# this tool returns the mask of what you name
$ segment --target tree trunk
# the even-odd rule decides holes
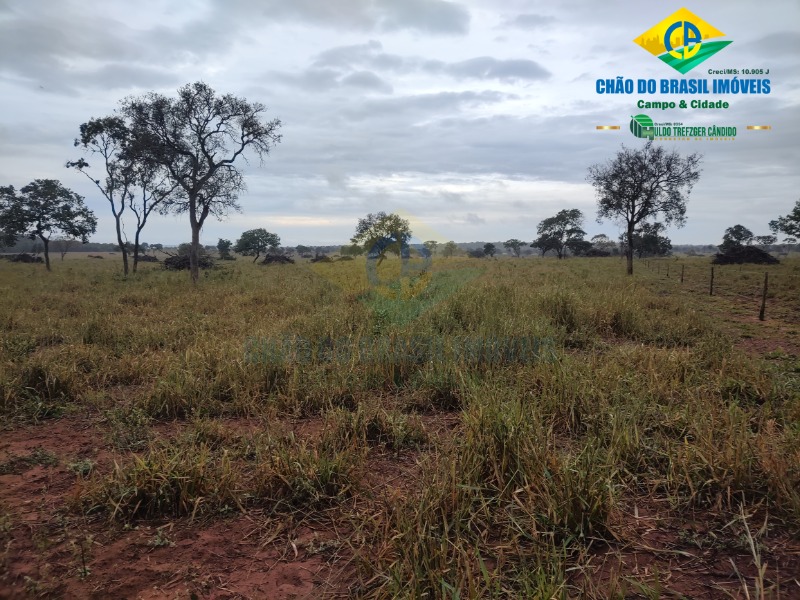
[[[628,223],[627,240],[627,248],[626,252],[627,260],[627,275],[633,275],[633,240],[634,228],[632,223]]]
[[[122,238],[121,221],[121,215],[116,215],[116,230],[118,245],[122,254],[123,262],[123,270],[124,276],[127,276],[129,272],[128,258],[127,249],[124,242]]]
[[[135,236],[133,254],[133,261],[132,270],[135,274],[137,271],[139,252],[139,242],[140,228],[136,232]]]
[[[197,284],[199,277],[199,235],[201,226],[197,219],[196,208],[196,198],[189,198],[189,212],[192,238],[191,239],[191,246],[189,255],[190,261],[190,276],[193,284]]]
[[[257,253],[253,261],[254,264],[258,259],[260,255],[260,253]]]
[[[49,256],[49,239],[40,234],[40,238],[42,239],[44,248],[44,252],[46,268],[49,271],[51,271]]]

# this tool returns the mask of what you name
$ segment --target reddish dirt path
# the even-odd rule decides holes
[[[0,599],[14,599],[40,596],[59,598],[264,598],[347,597],[346,578],[340,571],[348,568],[344,548],[330,542],[337,533],[324,523],[305,526],[267,516],[256,510],[208,522],[185,519],[143,522],[131,528],[109,523],[105,515],[87,519],[68,509],[77,492],[77,476],[68,466],[78,458],[90,458],[101,469],[110,466],[113,456],[102,444],[102,434],[86,417],[67,417],[2,433],[0,440],[0,463],[8,473],[0,475],[0,514],[8,525],[0,534]],[[85,549],[85,561],[90,574],[82,578],[81,544]],[[30,464],[36,460],[52,464]]]

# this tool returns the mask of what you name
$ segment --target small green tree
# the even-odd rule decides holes
[[[521,253],[521,249],[526,243],[516,238],[513,238],[508,240],[503,244],[506,249],[513,253],[515,257],[519,258]]]
[[[492,243],[486,243],[485,245],[484,243],[483,251],[484,255],[491,257],[495,257],[494,256],[496,252],[496,246]]]
[[[791,213],[788,214],[770,222],[769,227],[771,231],[776,234],[781,233],[791,238],[796,238],[800,237],[800,200],[798,200],[795,205]]]
[[[452,240],[447,242],[444,246],[442,254],[445,258],[449,258],[455,255],[459,249],[457,244]]]
[[[567,241],[566,247],[573,256],[585,256],[589,255],[592,249],[592,242],[584,239],[574,238]]]
[[[340,251],[341,256],[348,256],[353,257],[360,256],[364,253],[364,249],[360,245],[356,244],[347,245],[341,246]]]
[[[617,243],[612,240],[605,234],[597,234],[591,238],[591,243],[593,247],[593,250],[600,254],[597,255],[609,255],[618,253]]]
[[[671,240],[665,235],[666,227],[660,222],[653,223],[642,223],[634,230],[634,234],[632,246],[635,254],[638,258],[642,258],[646,256],[666,256],[670,254],[672,249]],[[621,235],[621,241],[623,245],[627,246],[626,232]]]
[[[586,232],[581,229],[584,217],[579,209],[566,209],[558,212],[555,216],[545,219],[538,224],[537,231],[539,236],[530,246],[541,249],[542,255],[551,250],[555,251],[559,259],[563,258],[566,249],[579,240],[583,240]]]
[[[88,242],[88,237],[96,231],[97,220],[92,212],[83,203],[83,197],[65,187],[58,180],[44,179],[37,179],[24,187],[17,193],[13,186],[0,187],[0,229],[8,236],[26,236],[33,240],[40,239],[43,244],[46,268],[50,272],[49,249],[50,239],[55,233],[79,239],[84,243]]]
[[[261,255],[276,251],[280,245],[280,237],[276,234],[269,232],[262,228],[245,231],[237,241],[234,247],[234,252],[247,256],[254,256],[254,264]]]
[[[723,236],[723,241],[719,248],[723,253],[731,249],[751,244],[755,237],[752,231],[741,225],[735,225],[735,226],[727,228]]]
[[[757,236],[754,238],[756,244],[766,251],[766,248],[775,244],[778,239],[776,235],[765,235],[763,236]]]
[[[233,244],[230,240],[219,238],[217,245],[217,249],[219,253],[220,258],[224,260],[229,260],[231,257],[230,252]]]
[[[80,240],[66,236],[60,236],[52,240],[53,247],[61,256],[61,260],[63,261],[67,252],[74,247],[81,244],[81,240]]]
[[[358,221],[355,234],[350,240],[355,244],[359,244],[367,254],[369,258],[378,258],[380,263],[386,256],[386,252],[390,252],[400,256],[408,250],[407,245],[412,236],[409,222],[398,215],[393,213],[378,212],[374,214],[371,213]]]
[[[424,241],[423,245],[428,252],[430,257],[436,255],[436,250],[439,244],[437,241],[434,240]]]
[[[189,256],[191,249],[191,243],[186,242],[178,245],[176,250],[178,256]],[[201,247],[200,249],[201,253],[205,253],[205,250]]]

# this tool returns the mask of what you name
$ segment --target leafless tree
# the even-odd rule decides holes
[[[64,236],[62,236],[55,239],[51,242],[53,249],[60,253],[62,262],[64,259],[66,254],[73,248],[81,244],[81,240]]]

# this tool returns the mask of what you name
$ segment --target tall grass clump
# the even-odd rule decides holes
[[[141,455],[134,455],[125,463],[115,463],[112,472],[106,475],[98,475],[86,482],[81,498],[87,510],[105,509],[111,519],[127,520],[157,516],[170,516],[177,517],[196,514],[210,509],[233,508],[239,506],[241,496],[240,483],[241,475],[232,462],[228,452],[216,453],[204,444],[186,446],[174,444],[163,443],[152,446]]]
[[[604,447],[589,440],[584,446],[564,443],[543,425],[544,419],[534,404],[511,393],[499,392],[488,385],[473,386],[463,417],[463,429],[435,463],[424,470],[419,490],[394,509],[384,538],[389,540],[382,550],[376,596],[489,597],[512,593],[553,593],[564,590],[564,570],[567,557],[594,537],[607,534],[609,517],[616,504],[615,470]],[[534,565],[536,572],[526,570]]]
[[[397,410],[388,410],[376,405],[362,404],[358,405],[354,411],[343,409],[335,409],[326,413],[326,423],[322,438],[322,447],[337,450],[362,447],[370,445],[381,446],[398,452],[402,450],[419,448],[427,442],[428,438],[419,416],[405,414]]]
[[[348,497],[357,491],[360,479],[360,471],[364,457],[363,449],[355,447],[335,448],[326,443],[313,443],[297,441],[292,435],[281,439],[266,437],[261,439],[254,449],[254,471],[252,492],[257,501],[275,505],[280,509],[310,508],[328,506]]]

